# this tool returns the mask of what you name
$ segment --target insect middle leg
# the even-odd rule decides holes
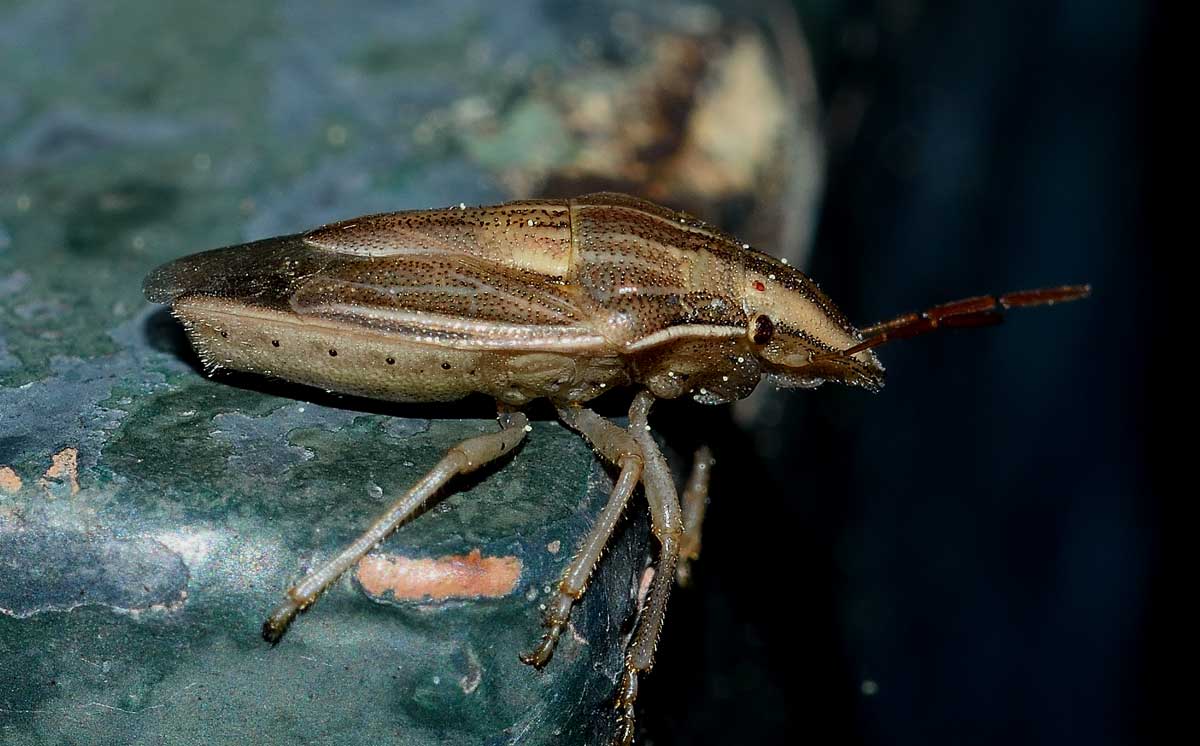
[[[625,657],[625,670],[619,685],[615,705],[619,712],[618,734],[615,743],[632,744],[634,735],[634,706],[638,689],[638,675],[650,670],[659,636],[664,622],[667,604],[673,584],[684,530],[683,516],[670,469],[658,445],[652,437],[648,423],[648,415],[655,398],[644,390],[636,396],[630,411],[630,429],[643,454],[644,464],[643,484],[651,515],[652,529],[660,544],[659,556],[636,630]]]
[[[423,477],[398,500],[357,539],[342,550],[340,554],[317,569],[288,590],[286,600],[275,609],[264,623],[262,633],[265,640],[273,644],[279,641],[296,615],[311,606],[323,591],[374,547],[391,534],[403,522],[410,517],[449,480],[459,474],[469,473],[506,454],[524,440],[527,418],[523,413],[502,411],[500,415],[501,431],[467,439],[449,449],[444,457]]]
[[[589,410],[577,405],[558,407],[559,416],[566,425],[580,433],[606,460],[620,467],[620,473],[608,500],[592,529],[584,539],[560,580],[555,600],[547,607],[544,623],[546,630],[541,641],[534,650],[520,656],[522,661],[539,669],[549,662],[559,639],[569,620],[573,605],[585,592],[588,581],[632,494],[642,477],[644,460],[639,445],[625,430]]]

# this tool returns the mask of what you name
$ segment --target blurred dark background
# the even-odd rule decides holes
[[[810,272],[851,317],[866,322],[961,296],[1068,282],[1092,282],[1093,298],[1075,306],[1011,313],[1005,326],[896,343],[880,352],[890,379],[880,395],[828,389],[781,398],[774,429],[726,436],[718,452],[741,449],[736,473],[717,467],[699,594],[679,593],[664,645],[663,671],[697,670],[669,684],[653,681],[646,698],[672,699],[672,716],[647,706],[656,743],[1122,743],[1143,741],[1151,725],[1153,579],[1160,560],[1161,506],[1150,479],[1148,384],[1156,318],[1149,248],[1149,45],[1154,6],[1136,2],[935,3],[882,1],[799,7],[814,48],[831,157]]]

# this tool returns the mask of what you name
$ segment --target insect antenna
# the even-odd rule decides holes
[[[988,326],[1003,321],[1003,311],[1012,308],[1046,305],[1072,301],[1087,297],[1091,291],[1090,285],[1066,285],[1056,287],[1017,291],[995,297],[990,295],[967,298],[934,306],[920,313],[907,313],[890,320],[874,324],[862,329],[864,340],[845,350],[827,353],[814,357],[814,361],[851,356],[859,352],[877,347],[893,340],[909,338],[943,328]]]

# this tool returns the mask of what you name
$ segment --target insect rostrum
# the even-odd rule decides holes
[[[208,370],[228,368],[273,376],[334,391],[397,401],[443,402],[482,392],[498,401],[501,429],[457,445],[342,554],[300,580],[264,625],[264,638],[276,643],[299,612],[455,475],[471,471],[511,451],[525,437],[527,421],[519,407],[541,397],[553,403],[562,422],[579,433],[620,472],[609,501],[565,572],[547,610],[543,640],[521,659],[539,668],[546,665],[631,494],[642,484],[659,546],[658,566],[618,684],[619,742],[631,742],[638,674],[649,670],[671,587],[697,553],[710,458],[700,454],[682,504],[646,419],[654,399],[689,396],[704,404],[721,404],[747,396],[764,377],[778,386],[812,388],[830,380],[875,390],[883,385],[884,371],[871,348],[886,341],[949,325],[976,325],[996,320],[996,299],[974,297],[858,331],[804,273],[684,214],[630,196],[604,193],[565,199],[370,215],[295,234],[191,255],[157,268],[144,283],[149,300],[171,304]],[[612,388],[636,386],[627,430],[587,409],[587,402]],[[1000,305],[1030,305],[1080,298],[1087,288],[1065,287],[1001,296]]]

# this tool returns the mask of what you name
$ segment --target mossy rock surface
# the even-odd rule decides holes
[[[334,586],[274,649],[259,639],[259,626],[287,583],[352,538],[392,494],[412,481],[455,441],[495,426],[491,421],[402,419],[335,408],[234,388],[187,374],[111,404],[122,413],[93,464],[80,473],[78,459],[58,476],[31,478],[0,502],[0,650],[3,656],[4,736],[23,743],[159,743],[243,743],[248,731],[261,743],[379,742],[424,743],[586,742],[607,724],[601,714],[620,666],[621,623],[631,611],[631,582],[644,558],[644,520],[629,524],[582,605],[552,665],[539,674],[518,661],[516,653],[533,645],[539,633],[539,605],[607,495],[609,479],[582,441],[556,424],[538,422],[517,456],[453,491],[385,542],[357,572]],[[60,450],[42,452],[32,435],[17,443],[13,473],[33,475]],[[45,394],[69,398],[83,411],[89,405],[77,389],[61,384]],[[39,393],[26,394],[31,417],[39,410]],[[69,429],[52,437],[87,442]],[[441,569],[449,579],[429,578]]]

